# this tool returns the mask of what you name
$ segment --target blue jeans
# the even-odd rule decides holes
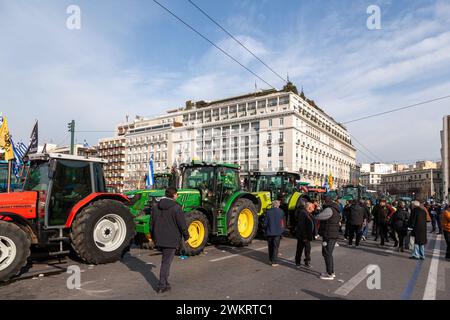
[[[414,248],[412,255],[413,256],[417,258],[425,259],[424,245],[420,245],[416,244],[415,243]]]
[[[366,224],[363,228],[362,233],[362,237],[363,235],[366,239],[368,236],[368,230],[369,232],[368,224]]]

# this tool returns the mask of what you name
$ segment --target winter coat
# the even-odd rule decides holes
[[[367,219],[367,215],[366,210],[364,207],[359,204],[353,204],[350,208],[348,218],[348,225],[358,226],[362,226],[365,218],[366,219]]]
[[[441,222],[442,228],[442,229],[448,232],[450,232],[450,208],[449,208],[442,212]]]
[[[280,236],[283,234],[284,228],[284,212],[279,208],[272,208],[268,210],[267,211],[264,220],[264,228],[266,236]]]
[[[180,205],[172,199],[164,198],[154,205],[151,222],[151,231],[156,247],[165,248],[179,248],[180,246],[182,237],[186,240],[190,238],[184,214]]]
[[[299,239],[306,239],[310,241],[314,240],[313,239],[314,224],[312,216],[305,210],[299,210],[297,214],[297,220],[296,237]]]
[[[383,207],[377,204],[374,208],[372,212],[372,213],[377,224],[381,225],[386,224],[388,223],[388,219],[389,211],[387,207]]]
[[[410,228],[412,228],[411,235],[415,237],[415,244],[422,245],[427,244],[427,214],[424,208],[420,207],[417,207],[412,210],[410,218]]]
[[[392,217],[391,222],[393,228],[398,232],[405,232],[408,226],[409,214],[409,212],[405,209],[400,209],[396,211]]]
[[[339,206],[335,203],[324,204],[323,211],[314,218],[320,221],[319,234],[324,239],[328,239],[337,240],[339,237],[339,223],[340,221]]]

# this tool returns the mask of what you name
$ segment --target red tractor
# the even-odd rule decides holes
[[[59,154],[34,154],[29,156],[29,167],[26,171],[25,182],[22,191],[0,194],[0,281],[6,281],[19,274],[28,263],[34,249],[44,250],[51,256],[68,255],[73,250],[79,258],[90,264],[102,264],[114,262],[121,259],[122,255],[129,249],[130,243],[135,234],[135,225],[133,217],[125,204],[130,200],[124,195],[107,193],[102,166],[105,161],[101,159]]]

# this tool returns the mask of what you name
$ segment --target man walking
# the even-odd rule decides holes
[[[395,239],[396,243],[395,243],[394,247],[398,247],[397,251],[404,252],[404,240],[406,236],[407,232],[409,216],[409,212],[406,208],[406,202],[400,201],[398,206],[398,210],[396,211],[391,219],[392,228],[395,233]]]
[[[296,266],[300,266],[303,249],[305,252],[305,257],[304,262],[306,268],[311,268],[310,262],[311,258],[311,242],[313,239],[314,223],[313,218],[314,206],[312,203],[308,202],[303,209],[298,210],[297,217],[297,226],[296,230],[297,242],[297,246],[295,260]]]
[[[326,266],[326,272],[319,277],[324,280],[333,280],[335,277],[334,269],[333,252],[335,246],[339,235],[339,224],[340,220],[339,207],[335,202],[335,196],[329,195],[325,197],[325,203],[323,207],[323,211],[314,218],[320,221],[320,226],[319,233],[322,237],[322,254],[324,258]]]
[[[177,196],[177,188],[170,187],[165,190],[165,198],[161,199],[153,208],[151,227],[154,242],[157,248],[162,251],[162,259],[159,284],[157,291],[159,293],[163,293],[172,290],[168,280],[171,264],[174,258],[176,251],[180,246],[182,236],[186,242],[189,240],[189,234],[184,214],[180,205],[176,203]]]
[[[281,199],[278,199],[273,202],[273,206],[271,209],[267,210],[264,221],[264,228],[268,243],[269,258],[270,264],[274,267],[278,266],[278,253],[281,237],[285,225],[284,220],[284,212],[279,208],[281,203]]]
[[[374,207],[373,212],[374,217],[377,217],[378,235],[380,236],[381,240],[381,241],[380,245],[383,246],[388,239],[387,240],[388,234],[387,236],[388,230],[388,226],[389,212],[387,207],[386,206],[386,201],[385,199],[381,199],[379,203]]]
[[[425,260],[425,252],[424,247],[427,242],[427,214],[425,208],[421,207],[419,201],[412,201],[412,210],[411,214],[410,221],[411,236],[414,236],[414,250],[410,259],[420,259]]]
[[[366,209],[364,206],[364,202],[361,200],[360,202],[356,202],[351,205],[349,212],[349,219],[348,223],[349,229],[349,242],[347,243],[352,247],[353,241],[356,235],[356,242],[355,244],[358,248],[362,235],[362,228],[364,221],[366,217]]]

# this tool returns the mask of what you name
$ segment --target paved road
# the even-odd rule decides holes
[[[392,242],[382,249],[372,239],[362,243],[360,248],[347,247],[343,239],[335,250],[335,269],[337,277],[334,281],[319,280],[318,275],[325,270],[321,252],[321,242],[313,241],[312,258],[313,269],[296,268],[292,261],[295,254],[296,240],[289,238],[283,238],[280,249],[281,257],[280,267],[272,267],[268,264],[266,243],[262,240],[256,240],[247,248],[234,248],[224,245],[208,246],[202,255],[184,260],[176,258],[172,268],[171,280],[173,291],[159,296],[155,292],[161,257],[159,252],[134,248],[122,261],[110,265],[88,266],[68,259],[66,263],[53,265],[37,264],[21,279],[0,287],[0,299],[203,299],[249,299],[253,300],[270,299],[450,299],[450,263],[444,259],[445,244],[442,236],[430,235],[426,251],[426,261],[417,261],[408,259],[409,253],[394,252]],[[81,289],[68,289],[66,284],[70,274],[65,272],[68,265],[78,265],[81,269]],[[367,271],[369,265],[375,265],[379,267],[381,289],[368,289],[367,282],[377,285],[373,281],[375,269]]]

